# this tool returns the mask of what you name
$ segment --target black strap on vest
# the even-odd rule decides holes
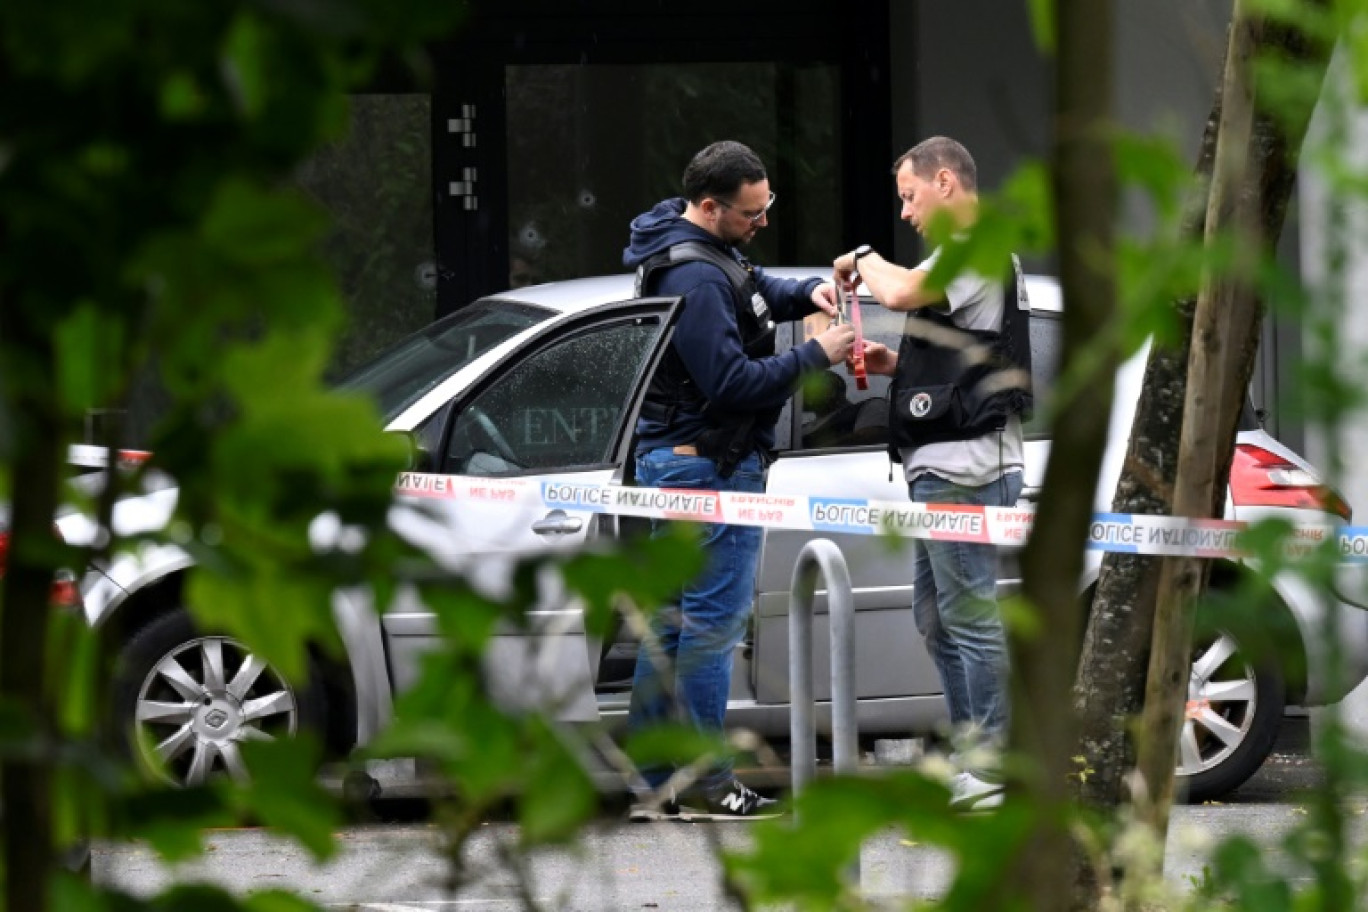
[[[1022,278],[1014,256],[1013,268],[1003,285],[1003,311],[999,330],[973,330],[959,327],[951,315],[924,308],[912,312],[906,320],[895,376],[889,390],[890,456],[898,463],[901,449],[946,441],[972,439],[1002,428],[1013,414],[1029,417],[1033,405],[1028,305],[1023,309]]]
[[[762,413],[721,413],[707,401],[688,372],[677,352],[672,348],[667,351],[649,384],[640,415],[668,427],[681,409],[702,416],[710,427],[696,441],[700,454],[716,462],[720,477],[729,478],[738,462],[755,449],[754,434],[757,423],[763,421],[772,424],[779,410],[766,410]],[[708,262],[723,271],[732,289],[735,314],[747,357],[763,357],[774,354],[774,327],[769,310],[749,269],[730,255],[714,246],[700,241],[683,241],[649,258],[639,265],[635,282],[636,297],[645,295],[656,270],[696,261]]]
[[[749,300],[748,286],[753,284],[751,274],[733,258],[714,246],[698,241],[683,241],[647,259],[638,267],[635,282],[635,297],[642,297],[645,293],[652,273],[657,269],[692,261],[703,261],[711,263],[723,271],[739,300]]]
[[[733,292],[733,300],[737,323],[748,357],[761,357],[773,353],[773,325],[750,271],[734,258],[715,246],[699,241],[682,241],[643,261],[638,267],[635,283],[636,297],[647,294],[656,271],[689,262],[707,262],[719,268],[727,278]],[[709,404],[672,347],[666,354],[649,385],[641,413],[644,417],[668,426],[682,407],[693,413],[705,413]]]

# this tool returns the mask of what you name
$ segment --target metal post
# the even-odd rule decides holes
[[[858,744],[856,723],[854,609],[852,587],[848,567],[840,550],[831,540],[815,539],[806,544],[799,556],[792,576],[789,614],[792,793],[795,799],[815,776],[816,762],[812,659],[812,632],[816,583],[819,570],[827,587],[832,681],[832,727],[836,774],[854,774],[858,767]],[[846,874],[858,891],[861,881],[859,852]]]
[[[830,634],[832,683],[832,723],[835,771],[839,774],[855,773],[858,768],[858,748],[855,687],[855,653],[853,592],[847,565],[839,548],[831,540],[817,539],[808,543],[801,551],[793,572],[789,610],[791,739],[793,793],[795,798],[815,776],[816,760],[812,659],[812,632],[816,583],[819,570],[826,583]]]

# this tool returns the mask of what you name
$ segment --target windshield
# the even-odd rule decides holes
[[[522,303],[493,299],[483,299],[445,317],[406,339],[341,381],[338,388],[363,391],[374,395],[386,424],[452,374],[511,336],[554,316],[554,311]]]

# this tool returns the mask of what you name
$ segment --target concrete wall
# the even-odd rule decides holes
[[[964,141],[978,159],[983,187],[994,189],[1025,157],[1044,154],[1049,138],[1045,127],[1051,89],[1049,63],[1035,48],[1023,4],[965,0],[955,3],[892,1],[894,90],[892,129],[896,155],[923,137],[943,132]],[[1118,118],[1126,128],[1172,137],[1183,156],[1194,162],[1220,73],[1232,0],[1117,0],[1116,99]],[[1368,472],[1355,471],[1368,447],[1368,414],[1358,412],[1334,432],[1305,424],[1297,403],[1305,330],[1298,318],[1270,316],[1266,323],[1252,392],[1257,406],[1266,410],[1269,430],[1325,470],[1331,469],[1332,447],[1337,447],[1347,468],[1333,480],[1356,509],[1356,523],[1368,523]],[[1320,280],[1326,244],[1327,189],[1312,171],[1304,168],[1279,249],[1283,259],[1313,283]],[[1338,323],[1339,370],[1352,372],[1354,388],[1368,389],[1368,320],[1358,316],[1368,298],[1368,249],[1360,242],[1351,250],[1344,279],[1347,313]],[[1368,743],[1368,684],[1346,698],[1341,709],[1353,730]],[[1368,166],[1368,110],[1351,115],[1341,147],[1359,150],[1359,167]],[[919,250],[913,231],[900,227],[896,255],[900,262],[914,262]],[[1368,204],[1352,208],[1347,235],[1356,238],[1368,237]],[[1149,230],[1146,209],[1128,200],[1125,223],[1131,231]],[[1311,146],[1327,138],[1323,113],[1312,127]]]
[[[1024,2],[1003,3],[999,0],[960,0],[956,3],[891,1],[893,89],[892,124],[894,156],[928,135],[943,134],[962,140],[978,160],[981,186],[992,190],[1027,158],[1046,153],[1051,86],[1050,61],[1036,48]],[[1218,77],[1231,0],[1116,0],[1116,106],[1119,122],[1131,129],[1173,136],[1185,156],[1194,159]],[[900,232],[897,258],[906,263],[915,256],[915,241],[910,230]],[[1127,215],[1138,229],[1146,227],[1143,209]]]
[[[1336,340],[1341,349],[1336,368],[1341,378],[1348,377],[1351,389],[1368,389],[1368,320],[1363,319],[1363,301],[1368,300],[1368,250],[1360,240],[1348,243],[1342,284],[1345,312],[1337,322]],[[1337,447],[1345,469],[1335,482],[1355,509],[1355,523],[1361,525],[1368,521],[1368,473],[1359,469],[1368,450],[1368,415],[1360,408],[1334,433],[1328,428],[1311,424],[1307,427],[1306,456],[1319,466],[1330,467],[1333,447]],[[1314,288],[1327,282],[1326,263],[1330,208],[1329,189],[1313,168],[1307,167],[1300,176],[1301,255],[1306,282]],[[1305,157],[1314,158],[1316,148],[1330,142],[1340,152],[1348,155],[1359,170],[1368,167],[1368,111],[1360,110],[1346,113],[1340,137],[1332,136],[1323,103],[1313,120]],[[1345,203],[1346,235],[1354,239],[1368,238],[1368,206],[1362,199]]]
[[[1345,311],[1336,322],[1337,372],[1354,390],[1368,389],[1368,320],[1363,319],[1364,301],[1368,299],[1368,251],[1361,239],[1368,236],[1368,204],[1361,200],[1345,203],[1345,235],[1350,238],[1341,283]],[[1317,465],[1330,469],[1336,462],[1344,468],[1330,478],[1355,509],[1354,524],[1363,525],[1368,518],[1368,473],[1362,470],[1364,452],[1368,452],[1368,412],[1359,408],[1336,429],[1312,423],[1307,428],[1305,454]],[[1333,225],[1329,222],[1331,190],[1312,167],[1304,167],[1300,177],[1301,258],[1306,282],[1313,287],[1323,286],[1327,280],[1326,254]],[[1346,112],[1340,126],[1332,129],[1324,99],[1311,125],[1304,160],[1313,161],[1318,147],[1329,144],[1337,151],[1348,156],[1359,171],[1368,165],[1368,110],[1359,109]],[[1348,695],[1337,708],[1347,727],[1363,746],[1368,746],[1368,682]],[[1338,65],[1332,68],[1331,83],[1344,87],[1343,74]],[[1326,710],[1313,711],[1313,724],[1320,725]]]
[[[1025,158],[1042,156],[1047,149],[1049,97],[1048,67],[1034,44],[1024,3],[989,0],[960,0],[956,3],[891,1],[893,43],[891,57],[893,79],[892,130],[894,149],[888,161],[930,135],[948,135],[964,143],[976,159],[982,188],[995,189]],[[918,246],[914,232],[904,226],[897,230],[896,260],[907,265],[916,261]],[[890,212],[898,218],[892,176],[889,180]]]

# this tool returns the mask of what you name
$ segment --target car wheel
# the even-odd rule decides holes
[[[240,749],[241,742],[289,737],[302,730],[322,731],[326,717],[323,690],[315,674],[307,687],[292,686],[278,671],[253,654],[245,645],[231,637],[199,633],[185,609],[178,609],[153,621],[131,638],[120,654],[114,689],[114,719],[122,731],[130,753],[143,768],[178,786],[201,785],[213,776],[226,775],[243,782],[248,776]]]
[[[1179,739],[1175,787],[1192,803],[1215,799],[1238,787],[1258,770],[1273,748],[1285,707],[1285,680],[1275,661],[1254,662],[1230,632],[1221,630],[1198,638],[1195,644],[1185,716]]]

